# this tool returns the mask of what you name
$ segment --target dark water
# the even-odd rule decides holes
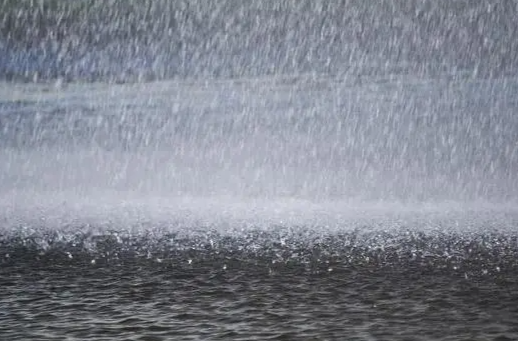
[[[15,340],[198,340],[264,340],[336,340],[515,340],[518,336],[518,242],[516,216],[495,212],[493,218],[501,221],[497,227],[486,221],[469,233],[462,224],[457,232],[452,230],[453,219],[445,226],[396,226],[389,222],[352,229],[346,224],[331,231],[329,227],[310,226],[255,228],[251,227],[226,233],[204,227],[195,232],[182,226],[157,229],[141,229],[139,233],[112,232],[101,235],[88,234],[85,227],[75,233],[60,233],[58,228],[45,233],[3,235],[0,244],[1,321],[0,333],[4,339]]]

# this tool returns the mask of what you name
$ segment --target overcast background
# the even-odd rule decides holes
[[[100,1],[87,0],[63,1],[10,0],[0,3],[0,78],[29,80],[60,76],[69,79],[144,80],[175,77],[233,77],[273,74],[325,73],[338,77],[354,74],[407,73],[426,75],[466,71],[480,77],[496,77],[517,72],[518,56],[518,2],[510,0],[482,1],[452,0],[421,0],[415,1],[393,0],[372,1],[354,0],[252,0],[248,1],[230,0],[124,1],[120,0]]]

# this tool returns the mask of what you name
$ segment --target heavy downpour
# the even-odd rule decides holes
[[[351,0],[5,0],[0,3],[0,340],[518,340],[518,38],[517,1]]]

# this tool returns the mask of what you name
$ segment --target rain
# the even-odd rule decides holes
[[[105,339],[164,340],[180,335],[182,339],[339,339],[378,340],[411,338],[422,334],[422,340],[451,339],[510,340],[516,338],[514,297],[518,292],[518,39],[518,5],[515,1],[349,0],[106,0],[4,0],[0,5],[0,283],[8,289],[0,294],[0,335],[12,340]],[[437,332],[437,319],[447,316],[450,334]],[[67,317],[58,312],[62,308],[74,314]]]

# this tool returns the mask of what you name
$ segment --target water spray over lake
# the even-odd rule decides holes
[[[158,340],[177,339],[338,339],[381,340],[391,339],[510,340],[516,338],[518,251],[518,92],[513,15],[518,9],[506,3],[484,4],[384,1],[374,5],[351,1],[248,2],[230,1],[76,1],[5,1],[0,18],[0,336],[11,340],[106,339]]]

